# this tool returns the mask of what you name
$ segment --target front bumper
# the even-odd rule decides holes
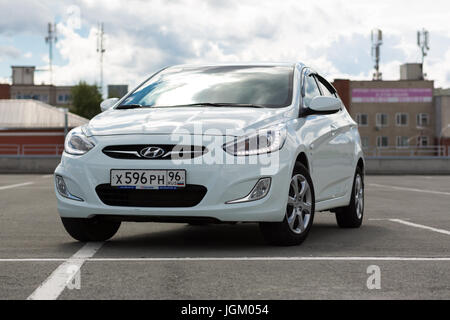
[[[284,217],[290,178],[292,170],[291,162],[292,156],[286,146],[280,151],[253,159],[247,158],[251,164],[204,163],[201,158],[192,160],[188,163],[178,164],[168,160],[127,160],[110,158],[101,151],[105,146],[121,144],[133,144],[137,141],[150,144],[168,143],[169,136],[146,135],[138,136],[119,136],[97,137],[95,148],[82,156],[75,156],[64,153],[60,164],[55,171],[55,175],[62,176],[71,194],[84,200],[78,201],[62,197],[55,188],[58,204],[58,210],[61,217],[82,218],[87,218],[99,215],[115,216],[158,217],[177,217],[212,218],[227,222],[236,221],[249,222],[272,221],[281,221]],[[187,184],[201,185],[207,188],[206,196],[194,207],[130,207],[112,206],[104,204],[96,193],[96,186],[110,183],[110,169],[185,169],[187,173]],[[271,177],[271,186],[269,192],[263,199],[251,202],[228,204],[226,202],[246,197],[261,177]],[[260,164],[257,160],[266,161],[263,163],[271,163],[270,170]],[[216,153],[225,152],[219,148],[215,148]]]

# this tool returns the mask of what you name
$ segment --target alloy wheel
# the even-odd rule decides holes
[[[354,194],[355,201],[355,205],[357,217],[359,219],[361,219],[363,213],[364,205],[364,189],[362,179],[361,177],[358,173],[355,180],[355,196]]]
[[[300,174],[293,176],[291,180],[290,184],[287,208],[286,213],[286,217],[290,230],[296,234],[300,234],[305,231],[309,224],[311,218],[312,204],[312,197],[310,185],[304,176]]]

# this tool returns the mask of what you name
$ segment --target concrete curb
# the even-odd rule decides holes
[[[450,175],[450,158],[422,157],[407,158],[405,157],[388,157],[384,158],[378,157],[380,158],[366,158],[366,173],[372,175]]]
[[[53,173],[56,168],[60,162],[60,156],[28,156],[24,157],[12,156],[5,157],[1,156],[0,159],[0,173],[34,173],[47,174]]]

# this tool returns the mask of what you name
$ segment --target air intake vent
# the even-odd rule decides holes
[[[206,194],[207,188],[200,185],[186,185],[186,187],[172,190],[159,190],[137,189],[122,189],[113,187],[109,184],[103,184],[96,187],[96,191],[101,201],[107,205],[114,206],[137,207],[193,207],[200,203]]]

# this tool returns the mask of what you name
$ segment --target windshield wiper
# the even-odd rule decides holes
[[[210,103],[206,102],[204,103],[195,103],[191,104],[181,105],[179,105],[183,107],[188,106],[202,106],[221,107],[240,107],[259,108],[265,108],[264,106],[260,105],[253,104],[237,103]]]
[[[266,108],[262,105],[251,104],[237,103],[212,103],[204,102],[206,103],[201,103],[185,104],[181,105],[165,106],[156,106],[153,108],[161,108],[182,107],[200,106],[213,107],[237,107],[258,108]],[[117,107],[116,109],[133,109],[142,108],[153,107],[151,106],[146,106],[139,104],[125,104]]]
[[[116,108],[117,109],[131,109],[142,108],[143,106],[139,104],[123,104],[125,105],[121,105]]]

